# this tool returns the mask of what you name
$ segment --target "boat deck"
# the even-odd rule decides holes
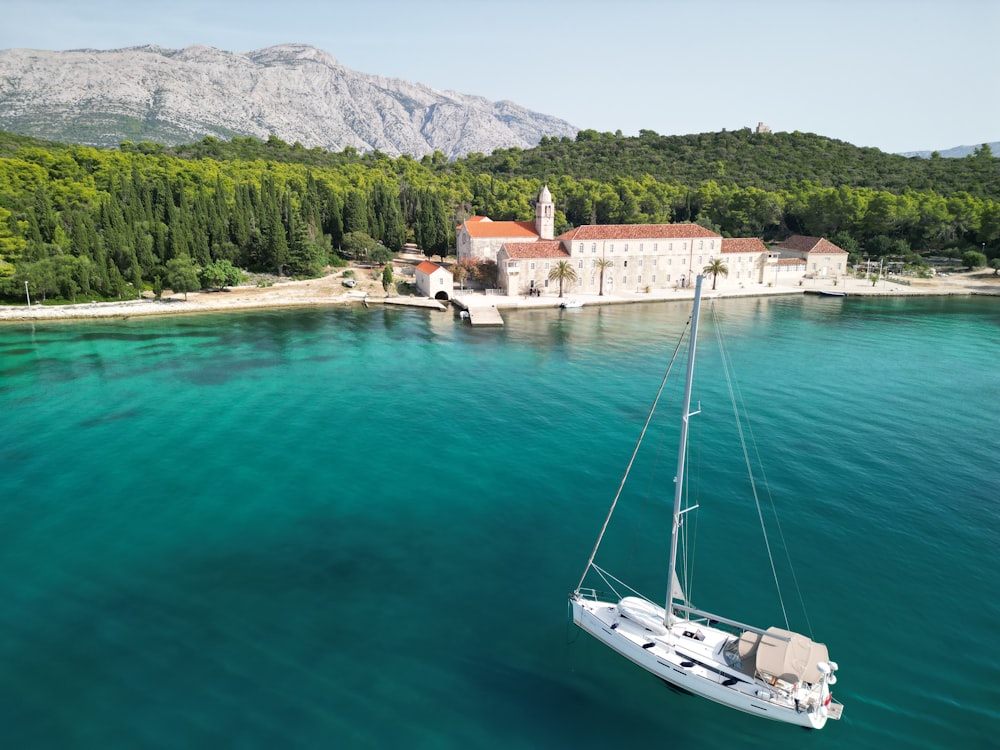
[[[630,660],[657,676],[688,691],[748,713],[772,719],[814,728],[821,728],[828,718],[838,718],[843,707],[834,702],[820,711],[818,690],[796,693],[779,685],[769,684],[727,663],[720,653],[732,634],[690,621],[674,623],[669,630],[647,627],[648,623],[624,615],[615,603],[577,598],[573,601],[575,623]]]

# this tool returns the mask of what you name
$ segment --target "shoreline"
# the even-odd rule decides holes
[[[268,287],[233,287],[223,291],[205,291],[166,295],[160,300],[148,298],[115,302],[90,302],[64,305],[0,306],[0,324],[64,320],[119,319],[155,315],[179,315],[234,312],[269,309],[384,304],[440,309],[436,302],[423,297],[387,296],[377,280],[362,278],[354,289],[344,287],[340,272],[317,279],[280,282]],[[883,279],[874,286],[862,279],[845,279],[838,285],[823,279],[782,279],[775,285],[752,284],[748,287],[732,288],[723,282],[713,292],[710,282],[702,293],[711,298],[754,297],[797,294],[831,294],[837,296],[1000,296],[1000,278],[991,271],[976,271],[952,276],[910,280],[906,285]],[[579,300],[586,306],[688,300],[693,296],[693,288],[609,293],[603,295],[565,293],[561,299],[555,293],[538,297],[489,295],[482,292],[453,291],[452,303],[463,309],[489,307],[500,309],[558,308],[565,299]]]

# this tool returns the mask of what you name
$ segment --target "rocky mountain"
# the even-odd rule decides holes
[[[200,45],[177,50],[149,46],[112,50],[43,51],[22,49],[0,50],[0,129],[62,142],[114,148],[123,141],[149,141],[170,145],[193,142],[210,135],[224,139],[239,135],[266,139],[271,134],[289,143],[338,151],[349,146],[362,151],[379,150],[393,157],[405,153],[418,157],[439,150],[451,159],[471,152],[489,153],[498,148],[535,146],[542,136],[575,136],[577,129],[565,121],[525,109],[510,101],[491,102],[481,97],[437,90],[421,84],[361,73],[344,67],[331,54],[307,45],[286,44],[246,53],[233,53]]]
[[[973,153],[984,144],[975,145],[977,146],[967,145],[959,146],[948,149],[937,151],[942,158],[962,158]],[[905,152],[900,155],[912,157],[930,158],[934,152],[930,150],[924,150],[920,151]],[[1000,154],[1000,142],[985,143],[989,146],[994,156]]]

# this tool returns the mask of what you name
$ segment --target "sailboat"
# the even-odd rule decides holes
[[[663,606],[636,591],[594,562],[628,475],[627,469],[578,585],[569,597],[574,624],[635,664],[677,688],[752,715],[813,729],[823,728],[829,719],[840,719],[844,705],[832,699],[831,687],[836,683],[837,664],[829,659],[827,647],[785,627],[760,628],[693,607],[686,597],[676,573],[682,526],[697,504],[687,504],[685,475],[689,420],[699,412],[690,410],[703,277],[697,277],[690,327],[673,504],[666,597]],[[611,593],[583,586],[595,573]],[[657,405],[653,405],[629,464],[630,469]]]

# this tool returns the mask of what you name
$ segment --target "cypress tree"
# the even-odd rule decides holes
[[[344,208],[344,218],[343,223],[344,233],[351,233],[355,232],[370,235],[368,203],[366,194],[359,189],[355,188],[348,192]]]

